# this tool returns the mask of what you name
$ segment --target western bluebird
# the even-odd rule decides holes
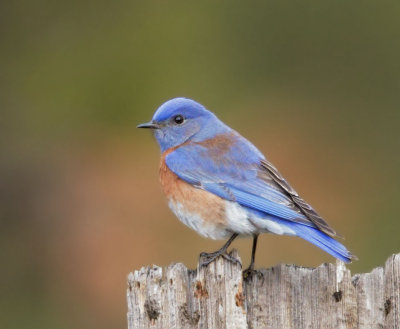
[[[207,265],[220,255],[233,261],[237,261],[225,252],[233,240],[238,236],[253,236],[251,263],[245,274],[253,271],[258,234],[263,233],[296,236],[307,240],[333,256],[345,262],[349,262],[356,258],[340,243],[334,239],[337,234],[311,206],[303,200],[276,169],[253,144],[222,122],[202,105],[192,100],[184,98],[175,98],[164,103],[156,111],[151,122],[139,125],[138,128],[149,128],[153,130],[161,151],[160,178],[162,187],[168,199],[170,208],[183,223],[196,231],[202,236],[214,239],[229,239],[222,248],[213,253],[202,253],[201,265]]]

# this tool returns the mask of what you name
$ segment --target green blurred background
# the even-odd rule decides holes
[[[222,243],[204,239],[182,225],[169,211],[158,183],[159,149],[149,132],[134,129],[137,124],[149,120],[157,107],[170,97],[185,96],[200,101],[227,123],[254,142],[280,170],[302,196],[309,202],[347,239],[343,242],[361,259],[350,266],[353,273],[367,271],[382,264],[390,254],[400,251],[399,231],[400,163],[400,3],[385,1],[259,1],[255,2],[233,1],[167,1],[37,1],[2,2],[0,6],[1,53],[0,98],[1,151],[0,174],[0,262],[0,328],[124,328],[126,324],[125,285],[127,272],[149,264],[167,265],[174,261],[194,268],[199,252],[216,250]],[[267,267],[282,262],[313,266],[335,259],[305,242],[292,238],[265,235],[260,239],[256,267]],[[247,267],[252,240],[244,239],[234,243]]]

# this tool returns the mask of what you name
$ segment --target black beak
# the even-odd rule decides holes
[[[158,129],[160,128],[158,124],[151,122],[146,123],[140,124],[136,127],[139,128],[145,128],[154,129]]]

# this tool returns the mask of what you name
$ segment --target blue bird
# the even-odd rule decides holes
[[[220,255],[234,262],[238,261],[225,252],[234,239],[239,236],[253,236],[251,263],[245,273],[249,274],[253,271],[258,235],[262,233],[295,236],[305,239],[333,256],[345,262],[357,259],[343,245],[333,238],[338,235],[327,223],[309,204],[305,202],[276,169],[253,144],[218,119],[213,113],[197,102],[186,98],[174,98],[164,103],[158,108],[150,122],[138,125],[138,128],[151,128],[161,149],[160,181],[169,203],[169,207],[183,223],[205,237],[213,239],[228,239],[222,248],[214,253],[201,253],[201,265],[206,266]]]

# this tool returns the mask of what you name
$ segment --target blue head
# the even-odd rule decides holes
[[[215,115],[200,104],[190,99],[184,98],[175,98],[166,102],[159,107],[155,113],[151,122],[139,125],[138,128],[149,128],[154,129],[155,136],[160,146],[162,152],[172,147],[178,146],[189,140],[200,141],[206,139],[211,138],[217,134],[230,130]]]

